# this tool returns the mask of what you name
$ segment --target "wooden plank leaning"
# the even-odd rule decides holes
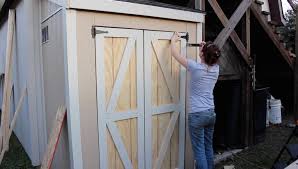
[[[50,139],[48,142],[47,149],[46,151],[42,162],[41,169],[49,169],[51,166],[53,159],[58,143],[62,130],[66,115],[66,109],[64,106],[60,106],[57,111],[56,118],[53,123]]]
[[[18,116],[21,111],[22,106],[24,101],[25,95],[26,97],[27,90],[25,87],[22,92],[22,94],[18,103],[16,110],[14,114],[14,116],[10,125],[8,136],[5,138],[3,138],[3,145],[8,145],[9,143],[10,138],[12,134],[14,128],[16,124],[16,121]],[[6,151],[7,151],[9,150],[4,148],[6,147],[4,147],[1,152],[0,157],[0,165],[2,161]]]
[[[7,39],[6,54],[5,72],[4,81],[3,101],[2,106],[1,122],[1,126],[0,130],[1,130],[0,146],[7,150],[8,150],[9,146],[8,143],[6,146],[5,144],[2,146],[3,142],[3,140],[7,139],[9,132],[10,103],[11,93],[12,83],[11,78],[12,80],[12,62],[13,60],[12,55],[13,41],[15,26],[15,10],[9,10]]]

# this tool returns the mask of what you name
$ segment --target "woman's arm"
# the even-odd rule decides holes
[[[187,68],[187,60],[185,56],[182,56],[176,47],[175,44],[180,38],[179,34],[176,32],[175,32],[172,37],[171,40],[171,51],[172,55],[180,64],[186,68]]]

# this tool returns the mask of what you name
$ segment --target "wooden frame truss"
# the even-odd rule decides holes
[[[215,12],[221,22],[225,28],[223,29],[217,37],[214,42],[216,44],[221,48],[222,48],[228,38],[230,37],[239,51],[245,61],[248,65],[252,65],[251,60],[250,30],[250,9],[261,25],[265,30],[274,44],[278,49],[283,57],[289,65],[292,70],[293,68],[293,62],[290,58],[290,54],[280,42],[278,38],[274,34],[274,33],[263,16],[257,5],[253,3],[253,0],[243,0],[236,10],[233,14],[231,18],[228,20],[222,9],[220,7],[216,0],[207,0]],[[246,48],[237,34],[234,30],[236,26],[242,17],[246,12],[246,41],[247,43]]]
[[[253,1],[251,0],[243,0],[232,16],[230,20],[228,20],[228,19],[219,5],[217,1],[218,0],[208,0],[209,3],[213,9],[225,28],[224,28],[213,43],[217,44],[221,49],[228,38],[229,37],[230,37],[241,54],[243,58],[248,65],[250,65],[250,51],[247,51],[247,50],[241,40],[237,34],[234,30],[236,26],[242,17],[249,8]]]

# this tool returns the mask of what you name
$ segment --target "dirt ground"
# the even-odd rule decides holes
[[[236,169],[271,169],[273,162],[282,148],[288,137],[292,133],[293,128],[287,127],[291,120],[284,120],[283,124],[279,126],[271,126],[266,129],[266,135],[265,142],[250,147],[237,154],[234,155],[230,158],[216,165],[216,169],[222,169],[226,165],[234,165]],[[281,158],[282,161],[288,161],[290,158],[286,151],[284,152]],[[294,143],[298,143],[298,138],[294,137],[291,142]]]
[[[285,126],[285,124],[290,123],[286,120],[284,120],[284,124],[280,126],[271,126],[267,128],[266,133],[266,137],[265,142],[252,146],[245,150],[233,156],[225,161],[223,161],[216,165],[216,169],[222,169],[226,165],[234,165],[236,169],[269,169],[277,155],[293,129]],[[27,155],[15,135],[13,135],[10,141],[10,152],[6,153],[2,163],[0,169],[37,169],[37,167],[33,167]],[[289,159],[288,153],[284,153],[281,159]],[[292,141],[298,143],[298,138],[294,138]]]

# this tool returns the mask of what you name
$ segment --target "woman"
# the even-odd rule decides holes
[[[218,78],[219,74],[219,66],[217,62],[220,56],[220,52],[218,47],[211,42],[202,42],[201,52],[200,53],[201,63],[198,63],[183,56],[179,53],[174,44],[180,39],[179,33],[175,32],[171,40],[171,48],[172,56],[183,66],[190,72],[190,81],[188,101],[189,105],[189,113],[188,118],[190,135],[194,154],[194,157],[196,161],[196,169],[214,169],[213,152],[213,137],[214,127],[216,115],[214,111],[214,107],[213,90]]]

